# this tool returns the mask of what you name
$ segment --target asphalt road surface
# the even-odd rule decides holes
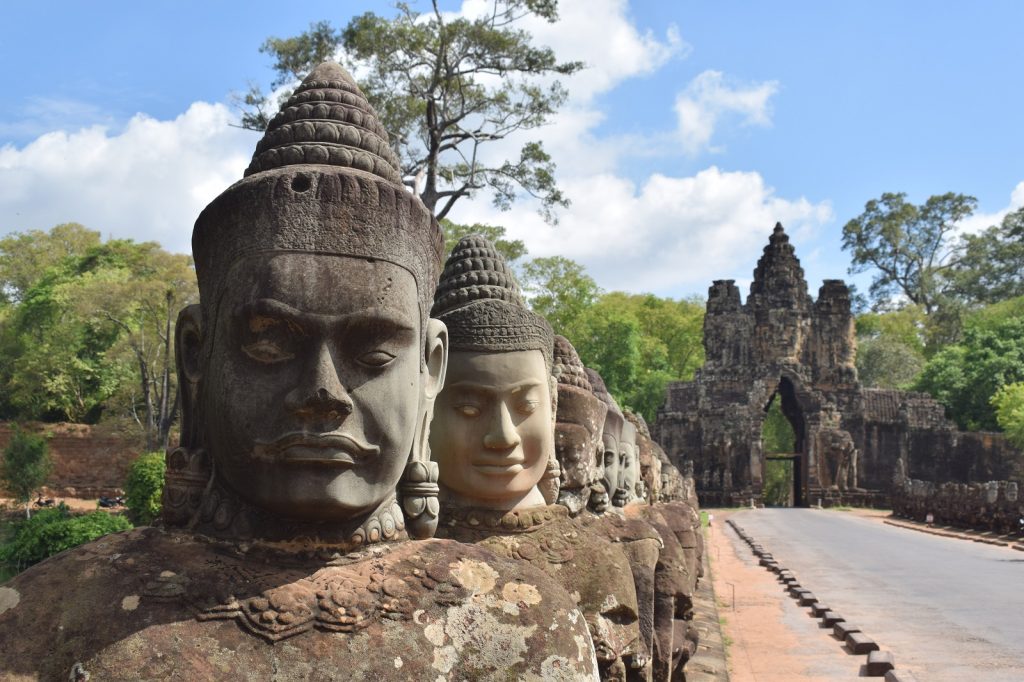
[[[760,509],[739,512],[731,517],[783,565],[793,571],[800,583],[895,656],[897,670],[909,670],[921,681],[1024,682],[1024,552],[927,534],[883,524],[880,519],[833,511],[809,509]],[[828,630],[821,630],[821,637],[830,637]]]

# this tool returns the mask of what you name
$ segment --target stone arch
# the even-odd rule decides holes
[[[751,441],[754,446],[751,459],[751,466],[758,474],[754,483],[763,493],[764,475],[769,457],[763,445],[763,430],[766,413],[775,400],[779,400],[782,413],[793,428],[794,438],[793,452],[782,456],[771,455],[772,459],[783,458],[793,460],[793,506],[808,506],[811,471],[810,463],[812,452],[809,424],[818,408],[818,401],[814,399],[813,393],[807,390],[800,378],[793,373],[784,370],[776,376],[760,382],[764,389],[753,394],[757,417]]]

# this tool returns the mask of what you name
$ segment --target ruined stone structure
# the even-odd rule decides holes
[[[795,433],[795,451],[786,455],[794,461],[794,503],[799,506],[818,502],[868,504],[887,502],[895,474],[939,481],[971,481],[1007,477],[1020,457],[999,434],[961,433],[945,417],[943,407],[927,395],[886,389],[866,389],[860,385],[855,367],[856,340],[848,286],[840,280],[825,280],[815,301],[810,297],[801,265],[782,226],[777,224],[755,269],[750,291],[745,304],[733,280],[717,280],[710,286],[704,325],[705,364],[692,382],[672,382],[651,432],[676,464],[693,460],[695,481],[703,505],[746,504],[760,499],[766,458],[761,437],[765,415],[773,400],[778,400]]]

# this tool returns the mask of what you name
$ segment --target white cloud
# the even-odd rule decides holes
[[[1012,190],[1009,205],[1001,210],[991,213],[976,213],[963,221],[958,226],[959,233],[974,234],[981,232],[987,228],[999,224],[1007,214],[1024,206],[1024,181],[1020,181]]]
[[[0,149],[0,233],[33,229],[46,229],[63,222],[79,222],[106,235],[158,241],[171,251],[190,252],[191,227],[202,208],[229,184],[241,178],[258,138],[256,134],[231,127],[232,114],[225,105],[197,102],[172,121],[158,121],[141,114],[134,116],[120,133],[112,134],[106,127],[94,126],[73,132],[57,131],[42,135],[20,150],[10,145]]]
[[[510,235],[525,240],[531,257],[562,255],[583,264],[600,285],[608,290],[645,291],[676,296],[704,291],[713,279],[745,276],[778,220],[784,223],[788,232],[809,240],[834,215],[828,202],[813,204],[804,198],[792,199],[779,198],[757,172],[726,172],[712,166],[690,177],[650,176],[640,187],[610,173],[568,178],[562,184],[573,204],[556,227],[547,226],[526,204],[516,205],[510,213],[500,214],[479,201],[463,207],[458,219],[463,222],[488,222],[507,226]]]
[[[778,90],[777,80],[744,86],[730,86],[720,71],[709,70],[701,73],[690,82],[684,91],[677,96],[675,104],[679,136],[685,151],[693,156],[709,147],[716,128],[724,116],[738,115],[742,125],[770,126],[771,122],[769,100]]]
[[[641,32],[629,18],[628,0],[561,0],[558,4],[558,21],[551,23],[536,17],[526,17],[518,26],[531,34],[534,45],[550,47],[560,61],[582,61],[587,67],[570,78],[562,78],[574,103],[587,103],[596,95],[609,90],[625,79],[639,75],[652,73],[672,58],[686,56],[691,48],[680,36],[678,28],[673,24],[668,25],[663,38],[650,31]],[[487,0],[465,0],[459,13],[463,16],[472,17],[488,12],[492,3]]]

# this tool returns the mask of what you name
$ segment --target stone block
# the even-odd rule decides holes
[[[817,599],[814,594],[809,591],[805,591],[800,594],[798,598],[798,602],[800,606],[811,606],[817,602]]]
[[[830,611],[830,606],[820,602],[816,602],[811,605],[812,613],[814,617],[819,618],[823,617],[825,613]]]
[[[822,616],[822,623],[828,627],[832,627],[836,624],[846,620],[840,615],[833,611],[827,611]]]
[[[859,655],[866,654],[879,650],[877,643],[862,632],[858,631],[848,632],[845,638],[845,643],[852,653]]]
[[[835,622],[833,626],[833,635],[838,639],[845,642],[848,635],[854,632],[860,632],[860,628],[845,621]]]
[[[880,677],[884,676],[888,679],[888,673],[894,670],[894,658],[892,653],[888,651],[876,650],[869,652],[866,667],[866,675],[872,677]]]
[[[917,678],[910,671],[898,671],[894,669],[885,673],[885,682],[917,682]]]

